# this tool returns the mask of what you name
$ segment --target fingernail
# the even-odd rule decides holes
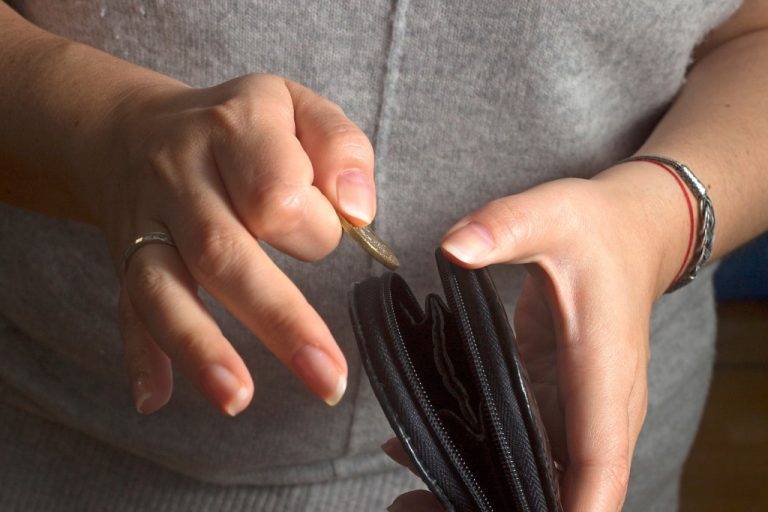
[[[247,404],[250,394],[248,388],[241,383],[230,370],[221,365],[214,364],[207,367],[202,370],[201,381],[210,398],[216,403],[220,405],[224,412],[231,416],[235,416],[243,410]]]
[[[148,409],[143,408],[147,402],[152,396],[149,377],[146,373],[141,373],[133,380],[132,391],[135,407],[138,413],[143,414],[148,414]]]
[[[399,504],[397,500],[396,501],[392,503],[389,507],[386,508],[387,512],[404,512],[405,509]]]
[[[456,258],[466,263],[474,263],[480,260],[494,249],[496,244],[489,230],[482,225],[476,222],[471,222],[448,235],[443,241],[441,245],[444,250]]]
[[[337,197],[339,206],[344,214],[348,217],[366,225],[372,221],[375,213],[376,202],[374,185],[372,179],[361,171],[353,170],[341,172],[337,179]]]
[[[339,402],[344,394],[347,384],[346,376],[341,374],[337,366],[326,352],[316,346],[304,345],[294,356],[292,364],[294,370],[308,388],[324,400],[328,405],[333,406]]]

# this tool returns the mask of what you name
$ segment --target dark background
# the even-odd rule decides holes
[[[768,511],[768,233],[728,257],[717,270],[715,281],[718,303],[718,330],[717,351],[712,386],[700,429],[687,463],[682,484],[682,512]]]

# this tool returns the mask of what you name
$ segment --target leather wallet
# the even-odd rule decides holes
[[[448,511],[505,511],[558,512],[562,510],[548,443],[506,313],[487,269],[469,270],[453,264],[437,249],[436,259],[447,302],[434,294],[428,295],[424,311],[401,276],[391,272],[356,283],[350,297],[351,315],[363,364],[374,391],[394,431],[424,482]]]

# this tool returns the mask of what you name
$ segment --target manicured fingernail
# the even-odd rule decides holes
[[[467,263],[474,263],[480,260],[494,249],[496,245],[492,235],[488,229],[476,222],[470,222],[457,230],[449,234],[443,241],[441,245],[444,250],[461,261]]]
[[[346,376],[341,373],[335,363],[325,351],[315,346],[305,345],[294,356],[292,363],[293,369],[306,385],[329,405],[334,406],[340,401],[346,389],[347,383]]]
[[[202,370],[201,381],[210,398],[216,403],[220,405],[224,412],[231,416],[234,416],[241,412],[246,406],[250,397],[250,393],[247,387],[238,380],[233,373],[223,366],[214,364],[207,367]]]
[[[354,170],[341,172],[337,179],[337,196],[338,202],[343,214],[352,220],[356,220],[366,225],[372,221],[375,214],[376,203],[374,183],[369,176],[360,171]]]
[[[149,377],[146,373],[141,373],[133,380],[132,391],[135,407],[138,413],[143,414],[148,414],[150,411],[144,406],[152,396]]]

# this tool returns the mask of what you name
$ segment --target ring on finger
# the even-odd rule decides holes
[[[129,247],[125,251],[123,257],[123,267],[124,271],[127,270],[130,260],[135,253],[141,248],[150,244],[163,244],[173,247],[177,247],[170,234],[164,232],[154,231],[141,235],[134,239]]]

